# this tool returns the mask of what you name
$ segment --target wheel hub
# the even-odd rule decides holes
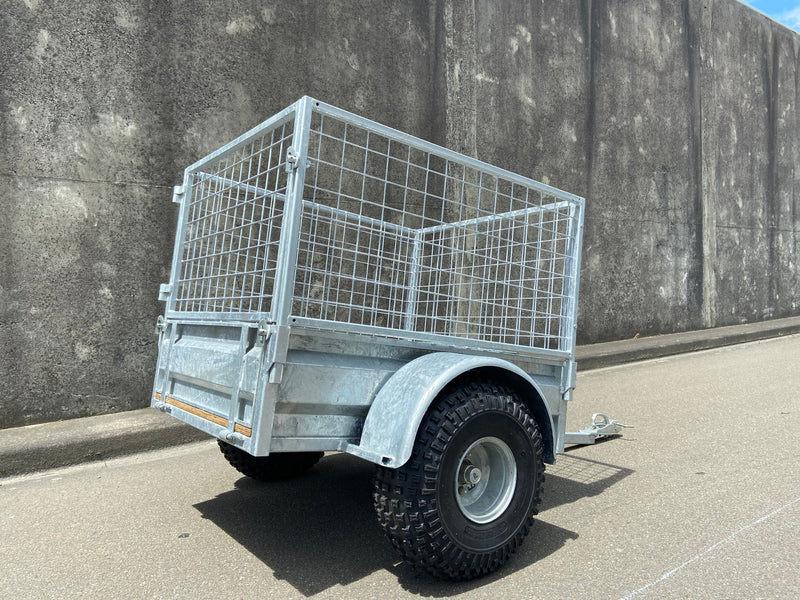
[[[459,507],[465,517],[476,523],[487,523],[499,517],[508,507],[514,495],[516,484],[516,462],[509,446],[502,440],[496,437],[485,437],[477,440],[470,445],[460,458],[455,480],[456,499]]]
[[[482,475],[481,470],[477,467],[467,462],[463,465],[462,474],[462,481],[464,484],[473,485],[479,483]]]

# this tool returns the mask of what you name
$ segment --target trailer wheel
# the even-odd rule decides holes
[[[541,436],[536,423],[525,406],[510,389],[489,381],[474,381],[444,393],[434,404],[421,424],[410,461],[398,469],[379,467],[375,478],[374,500],[379,522],[402,558],[440,578],[465,580],[491,573],[505,563],[527,535],[539,502],[544,478]]]
[[[324,452],[294,452],[278,453],[263,457],[255,457],[236,447],[221,440],[217,441],[224,456],[231,465],[244,475],[264,482],[283,480],[298,476],[313,467],[323,456]]]

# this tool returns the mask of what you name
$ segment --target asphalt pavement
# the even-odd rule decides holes
[[[543,507],[525,544],[505,567],[489,577],[466,583],[439,582],[399,562],[377,525],[371,499],[372,465],[346,454],[329,454],[307,475],[291,481],[264,485],[242,477],[223,460],[213,442],[203,441],[76,466],[0,479],[0,590],[8,598],[161,598],[198,600],[208,598],[386,598],[431,597],[559,599],[800,598],[800,454],[796,441],[800,425],[800,368],[800,334],[580,372],[567,428],[580,429],[590,414],[599,410],[631,426],[620,438],[569,450],[548,470]]]

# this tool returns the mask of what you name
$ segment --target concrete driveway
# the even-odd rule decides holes
[[[582,428],[592,412],[601,411],[632,426],[618,439],[569,450],[548,473],[544,504],[533,531],[520,552],[505,568],[490,577],[462,584],[435,581],[399,562],[376,525],[371,502],[372,466],[347,455],[329,455],[306,477],[269,486],[245,479],[228,466],[211,441],[28,476],[0,480],[0,589],[7,598],[216,598],[391,598],[418,597],[603,599],[610,598],[800,598],[800,410],[800,335],[793,336],[580,373],[569,428]]]

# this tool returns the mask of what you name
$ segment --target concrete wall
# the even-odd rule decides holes
[[[184,166],[307,94],[588,198],[578,340],[584,343],[800,314],[800,284],[797,273],[800,188],[800,36],[732,0],[437,1],[240,1],[136,0],[89,1],[3,0],[0,13],[0,128],[0,428],[146,406],[155,359],[154,321],[163,308],[156,300],[158,284],[167,281],[176,212],[169,198]]]

